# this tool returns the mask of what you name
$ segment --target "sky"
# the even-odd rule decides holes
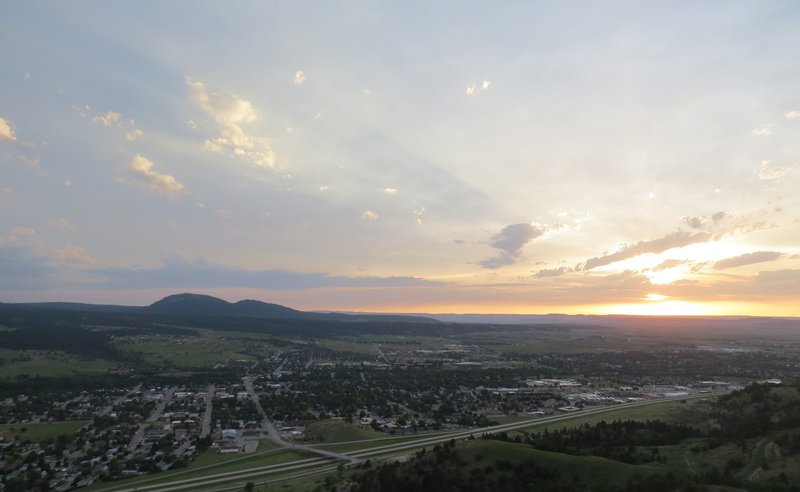
[[[67,301],[145,305],[174,292],[198,292],[230,300],[257,299],[303,309],[433,313],[682,314],[800,316],[800,4],[792,1],[558,2],[346,2],[30,1],[5,4],[0,28],[0,302]]]

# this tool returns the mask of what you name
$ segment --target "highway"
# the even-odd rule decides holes
[[[482,428],[475,428],[422,436],[418,439],[394,444],[388,444],[346,454],[333,453],[352,463],[369,458],[377,458],[383,455],[402,456],[419,449],[447,442],[453,439],[459,440],[467,438],[471,435],[477,436],[510,431],[556,423],[567,420],[625,409],[660,404],[672,401],[708,398],[728,393],[726,391],[617,404],[613,406],[593,408],[547,417],[542,417]],[[334,470],[335,466],[324,466],[332,456],[326,453],[324,458],[310,458],[293,461],[288,463],[250,468],[232,472],[213,473],[202,477],[179,480],[164,484],[118,489],[113,489],[122,492],[145,491],[157,490],[166,492],[182,490],[229,482],[235,479],[240,482],[248,479],[265,475],[297,471],[298,473],[270,480],[258,481],[256,485],[268,484],[305,477]],[[275,444],[285,443],[285,448],[310,452],[318,452],[323,450],[309,446],[294,445],[283,440],[278,436],[279,442]],[[220,492],[228,490],[239,490],[242,486],[241,482],[228,487],[216,489]],[[382,438],[360,441],[366,444]]]

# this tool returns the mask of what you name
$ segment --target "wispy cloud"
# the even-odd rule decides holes
[[[65,218],[59,218],[52,220],[48,221],[47,226],[53,229],[66,232],[75,232],[76,230],[69,220]]]
[[[191,98],[195,103],[215,120],[220,130],[220,136],[204,141],[204,147],[208,150],[219,153],[228,152],[233,155],[243,158],[259,166],[271,168],[275,166],[276,162],[275,154],[268,140],[245,132],[242,126],[255,122],[258,118],[258,114],[250,102],[233,95],[228,95],[209,90],[205,84],[187,77],[186,82]]]
[[[800,117],[800,111],[794,110],[786,113],[785,114],[786,119],[793,119],[799,117]]]
[[[28,227],[20,226],[15,226],[13,229],[13,234],[17,235],[30,236],[35,236],[36,234],[36,230],[32,228]]]
[[[382,190],[385,194],[392,195],[394,195],[398,193],[398,190],[395,188],[389,187],[387,187]]]
[[[754,264],[778,260],[784,256],[783,253],[772,251],[759,251],[757,252],[749,253],[721,260],[716,262],[713,267],[716,270],[720,270]]]
[[[89,255],[84,247],[75,245],[68,244],[63,247],[53,250],[53,257],[59,261],[89,265],[94,264],[95,260]]]
[[[8,140],[15,141],[16,139],[16,135],[14,130],[11,124],[6,118],[0,117],[0,141],[4,140]]]
[[[301,85],[306,81],[306,77],[305,73],[301,70],[297,70],[294,77],[293,82],[296,85]]]
[[[126,139],[129,141],[134,141],[144,136],[144,132],[140,129],[136,128],[135,128],[127,132],[126,133]]]
[[[489,245],[500,251],[494,256],[486,258],[479,263],[483,268],[490,269],[495,269],[514,264],[518,262],[521,256],[524,246],[532,240],[543,235],[546,231],[545,226],[534,225],[530,223],[520,223],[509,225],[505,227],[498,233],[493,236]]]
[[[213,213],[214,218],[220,221],[226,221],[231,220],[234,216],[233,211],[229,209],[223,208],[219,208],[221,209],[216,209]]]
[[[154,168],[154,162],[137,153],[131,160],[128,167],[127,179],[120,179],[124,182],[135,185],[144,186],[158,194],[166,196],[173,196],[181,194],[184,189],[184,185],[171,175],[158,172]]]
[[[617,252],[589,259],[583,265],[581,269],[585,271],[617,262],[644,254],[649,253],[660,253],[675,248],[683,247],[695,243],[706,242],[712,239],[712,234],[704,232],[691,233],[681,230],[679,230],[662,237],[650,240],[643,240],[631,245],[624,246]]]

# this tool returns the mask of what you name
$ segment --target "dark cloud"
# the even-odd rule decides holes
[[[691,233],[681,230],[672,233],[656,239],[640,241],[634,244],[625,246],[617,252],[587,260],[582,267],[584,271],[603,266],[648,253],[660,253],[671,249],[708,241],[712,238],[712,234],[703,232]]]
[[[685,216],[681,218],[683,223],[690,227],[694,229],[702,229],[706,223],[704,217],[691,217]]]
[[[51,277],[58,270],[53,266],[50,258],[33,253],[26,247],[15,245],[0,245],[0,284],[6,288],[13,288],[18,289],[43,287],[48,285]]]
[[[719,270],[737,267],[747,265],[765,262],[774,261],[783,257],[783,254],[779,252],[769,251],[759,251],[757,252],[749,253],[721,260],[716,262],[713,267],[715,270]]]
[[[178,256],[174,256],[165,259],[160,266],[152,268],[114,268],[92,269],[91,273],[100,278],[100,286],[112,288],[254,288],[276,290],[302,290],[320,288],[351,287],[400,287],[435,285],[439,283],[413,277],[356,277],[338,276],[321,273],[306,273],[275,269],[261,270],[250,270],[222,265],[207,261],[201,258],[193,260]]]
[[[535,226],[529,223],[519,223],[506,226],[497,234],[493,236],[489,246],[499,250],[497,255],[481,260],[480,265],[484,268],[491,269],[495,269],[516,263],[519,259],[521,255],[523,247],[532,240],[543,235],[546,231],[545,227]]]
[[[549,269],[544,269],[540,270],[534,274],[534,277],[539,278],[556,277],[572,271],[572,269],[567,267],[559,267],[561,268]]]
[[[717,223],[726,218],[728,215],[727,213],[723,211],[719,211],[711,215],[712,220],[716,223]]]

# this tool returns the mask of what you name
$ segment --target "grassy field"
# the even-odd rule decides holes
[[[23,374],[33,377],[38,376],[45,377],[60,376],[81,373],[102,373],[115,366],[116,362],[100,359],[80,359],[64,352],[54,351],[20,350],[0,349],[0,357],[4,362],[0,367],[0,378],[15,378]]]
[[[9,439],[15,439],[18,437],[23,440],[27,439],[37,441],[58,437],[60,435],[71,435],[90,421],[64,421],[59,422],[36,424],[0,424],[0,436]],[[25,429],[24,433],[21,429]]]
[[[158,365],[188,368],[209,367],[216,363],[231,360],[255,360],[254,356],[241,352],[242,344],[239,340],[230,339],[230,334],[223,332],[211,332],[207,330],[198,330],[201,334],[196,337],[174,337],[161,335],[137,337],[119,337],[115,339],[115,344],[118,349],[124,352],[133,352],[140,353],[147,362]]]
[[[306,428],[305,435],[307,439],[315,444],[320,443],[334,443],[378,438],[385,437],[385,434],[371,430],[357,424],[348,423],[343,420],[335,419],[330,419],[311,423]]]
[[[653,420],[661,420],[667,422],[685,422],[694,413],[692,407],[698,404],[698,400],[673,400],[655,404],[609,411],[598,414],[585,416],[577,415],[573,418],[546,425],[532,423],[530,428],[525,428],[520,430],[530,430],[538,432],[542,431],[546,428],[551,431],[557,429],[577,427],[587,423],[591,425],[603,421],[610,422],[616,420],[634,420],[638,421]]]

